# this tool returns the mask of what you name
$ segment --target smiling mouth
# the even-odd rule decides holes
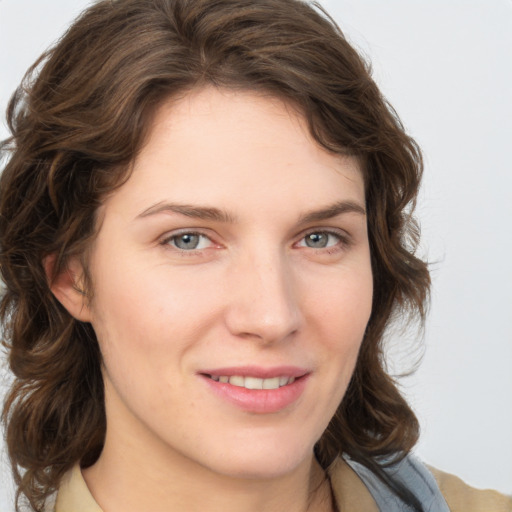
[[[234,375],[232,376],[207,375],[207,377],[217,382],[230,384],[234,386],[240,387],[251,390],[274,390],[292,384],[297,379],[294,377],[284,376],[280,376],[269,378],[259,378],[255,377]]]

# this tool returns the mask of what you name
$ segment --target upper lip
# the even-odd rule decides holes
[[[197,373],[212,376],[239,376],[260,378],[265,379],[285,376],[299,378],[311,372],[307,369],[295,366],[285,366],[266,367],[254,366],[246,366],[228,367],[202,370]]]

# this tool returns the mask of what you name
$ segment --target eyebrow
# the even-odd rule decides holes
[[[353,201],[340,201],[321,209],[307,212],[300,217],[299,224],[306,224],[330,219],[343,214],[350,213],[355,213],[366,216],[366,211],[364,207],[358,203]]]
[[[194,205],[180,204],[165,202],[160,202],[148,208],[138,215],[136,218],[143,218],[162,213],[175,213],[192,218],[231,224],[236,223],[237,219],[235,215],[225,210],[214,207],[209,207]],[[356,213],[365,216],[366,212],[365,208],[357,202],[351,201],[339,201],[319,210],[315,210],[305,213],[300,216],[298,224],[306,224],[330,219],[343,214],[350,213]]]
[[[137,218],[142,218],[161,213],[177,213],[189,217],[204,220],[210,220],[225,223],[235,223],[236,219],[235,216],[224,210],[218,208],[212,207],[192,206],[192,205],[161,202],[150,207],[137,216]]]

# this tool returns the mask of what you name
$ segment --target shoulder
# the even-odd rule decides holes
[[[512,499],[494,491],[483,491],[472,488],[456,477],[424,465],[416,457],[409,455],[397,464],[387,468],[386,472],[395,480],[399,481],[412,491],[420,500],[426,511],[433,512],[447,511],[452,512],[512,512]],[[363,510],[367,512],[382,510],[393,510],[408,511],[413,510],[393,494],[385,484],[364,466],[350,459],[340,457],[327,469],[335,498],[340,510]]]
[[[77,463],[63,478],[60,484],[56,499],[55,508],[50,512],[102,512],[99,506],[92,496],[82,475],[80,467]]]
[[[451,512],[512,512],[512,498],[504,495],[492,490],[482,490],[476,489],[466,484],[459,478],[431,467],[428,468],[435,478],[440,490],[448,504]]]

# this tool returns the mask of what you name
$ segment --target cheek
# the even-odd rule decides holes
[[[108,272],[110,266],[104,265],[105,271],[94,276],[99,285],[95,290],[93,305],[93,324],[106,365],[111,362],[117,367],[123,366],[130,367],[133,372],[143,371],[152,372],[151,368],[161,366],[170,359],[177,359],[201,337],[201,332],[211,326],[215,315],[214,302],[217,297],[215,279],[206,279],[198,271],[193,277],[183,272],[172,272],[170,268],[163,265],[144,266],[142,259],[138,259],[135,263],[129,266],[125,263],[114,267],[115,271]]]
[[[317,287],[311,306],[315,309],[318,320],[335,336],[336,331],[344,339],[362,338],[371,314],[373,297],[373,279],[369,264],[356,271],[341,272],[323,281],[324,287]],[[311,293],[312,287],[309,287]]]
[[[344,391],[352,375],[357,359],[360,348],[372,310],[373,288],[373,280],[369,266],[356,273],[349,273],[343,278],[330,281],[330,285],[325,288],[321,300],[316,300],[316,327],[322,332],[321,341],[324,347],[323,354],[325,363],[331,366],[333,378],[337,379]]]

